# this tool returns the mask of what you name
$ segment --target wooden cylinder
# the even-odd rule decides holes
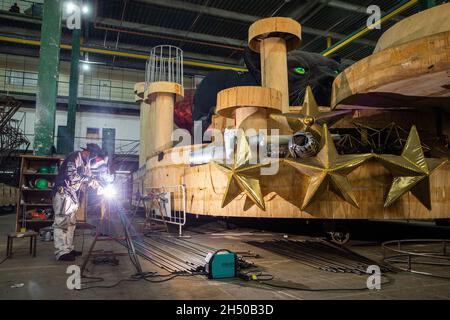
[[[157,153],[172,147],[172,135],[174,127],[174,106],[176,101],[184,96],[184,89],[181,85],[177,83],[161,81],[149,84],[147,91],[145,94],[145,102],[149,104],[149,117],[151,125],[148,127],[150,139],[146,141],[147,145],[147,158],[154,156]]]
[[[149,111],[150,106],[146,103],[143,100],[140,105],[140,135],[139,158],[139,167],[143,166],[145,164],[147,156],[147,142],[149,137],[148,136],[148,128],[151,124],[149,120]]]
[[[148,116],[149,120],[149,125],[145,128],[147,136],[146,135],[147,139],[146,145],[147,143],[146,152],[146,159],[153,156],[155,152],[155,140],[156,118],[156,101],[154,100],[150,102],[148,110],[149,114]]]
[[[282,113],[289,113],[289,92],[288,83],[287,60],[287,56],[286,41],[282,38],[267,38],[262,40],[260,45],[261,59],[261,76],[262,86],[276,89],[282,93]]]
[[[157,153],[172,147],[172,135],[174,124],[174,108],[175,98],[174,94],[168,93],[157,93],[155,100],[155,117],[154,146],[154,152]]]
[[[296,21],[290,18],[280,17],[271,17],[256,21],[250,26],[249,31],[248,44],[251,50],[261,53],[261,64],[262,86],[276,89],[282,93],[282,113],[289,113],[289,94],[287,64],[287,52],[298,48],[301,42],[301,25]]]
[[[243,130],[252,129],[256,131],[256,134],[259,130],[268,128],[268,116],[266,108],[252,107],[242,107],[236,109],[235,114],[236,128],[242,128]]]

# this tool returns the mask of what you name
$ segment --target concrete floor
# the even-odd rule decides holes
[[[185,299],[189,300],[204,299],[248,300],[275,299],[426,299],[450,299],[450,281],[407,273],[389,274],[393,282],[378,291],[351,291],[309,292],[265,287],[253,282],[245,282],[236,279],[219,281],[209,280],[202,276],[182,277],[163,283],[149,283],[144,281],[124,282],[113,288],[97,288],[81,291],[67,290],[66,282],[67,278],[66,267],[73,263],[55,262],[53,254],[53,243],[38,241],[38,253],[36,259],[28,256],[28,240],[16,240],[14,248],[14,257],[0,265],[0,299]],[[228,231],[217,223],[214,228],[222,228],[224,233],[237,234],[250,231],[255,233],[249,236],[228,235],[224,236],[214,236],[203,227],[203,233],[191,232],[191,240],[218,248],[225,248],[236,251],[250,251],[260,254],[260,258],[248,258],[268,273],[274,275],[276,280],[291,281],[313,288],[333,288],[366,287],[366,276],[328,273],[305,266],[289,259],[248,245],[242,242],[248,240],[264,240],[282,237],[283,234],[254,232],[255,230],[240,228]],[[118,267],[102,265],[90,268],[90,275],[103,277],[106,281],[98,284],[103,285],[112,284],[121,279],[128,278],[133,272],[133,268],[128,258],[123,256]],[[2,215],[0,219],[0,252],[6,252],[6,233],[13,230],[15,215]],[[381,246],[368,243],[360,243],[352,249],[378,261],[381,257]],[[85,233],[84,252],[86,252],[92,238],[87,231],[78,230],[76,238],[76,249],[80,250],[83,242],[82,233]],[[164,272],[145,260],[141,260],[144,271],[155,271]],[[124,248],[117,244],[108,243],[107,247],[122,252]],[[22,288],[12,288],[13,284],[23,284]],[[76,264],[81,265],[83,258],[78,258]],[[294,235],[293,239],[303,237]]]

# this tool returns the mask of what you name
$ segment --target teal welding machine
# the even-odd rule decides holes
[[[216,279],[231,278],[236,277],[237,271],[237,255],[229,250],[223,249],[215,252],[209,252],[205,259],[206,261],[205,269],[209,279]]]

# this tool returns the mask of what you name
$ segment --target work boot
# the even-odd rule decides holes
[[[81,256],[82,254],[82,252],[74,250],[73,250],[69,253],[75,257]]]
[[[75,256],[70,253],[66,253],[68,254],[64,254],[58,258],[58,261],[75,261]]]

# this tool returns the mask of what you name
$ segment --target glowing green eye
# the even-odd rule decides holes
[[[298,67],[294,69],[295,73],[302,75],[303,75],[307,72],[306,71],[305,69],[301,67]]]

